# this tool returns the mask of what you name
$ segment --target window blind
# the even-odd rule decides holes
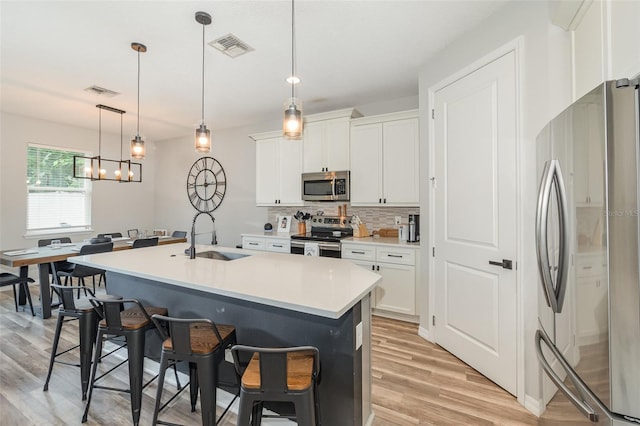
[[[91,228],[91,180],[73,179],[73,155],[88,155],[84,152],[71,151],[60,148],[29,144],[27,156],[27,233],[45,233],[61,229],[70,230],[82,230]]]

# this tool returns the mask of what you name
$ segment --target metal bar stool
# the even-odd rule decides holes
[[[283,417],[283,416],[263,415],[262,410],[264,402],[293,402],[295,409],[295,419],[299,425],[310,426],[320,425],[318,395],[317,386],[320,372],[319,353],[318,348],[311,346],[305,346],[281,348],[264,348],[239,345],[235,345],[231,349],[237,373],[241,376],[240,403],[237,426],[247,426],[251,420],[251,426],[260,425],[262,417]],[[249,362],[243,373],[239,352],[252,354]]]
[[[85,400],[89,383],[91,362],[97,333],[98,321],[98,315],[89,299],[85,298],[74,300],[73,290],[82,290],[94,297],[94,293],[89,288],[82,286],[64,286],[57,284],[51,284],[52,289],[58,294],[62,304],[58,311],[58,315],[48,371],[43,391],[47,391],[54,364],[57,363],[79,367],[81,379],[82,400]],[[59,340],[63,323],[79,320],[79,344],[58,353]],[[79,364],[55,359],[65,354],[79,347]],[[122,299],[118,296],[107,296],[115,300]]]
[[[152,319],[158,329],[163,336],[163,340],[158,386],[153,420],[152,424],[172,424],[158,420],[159,413],[185,389],[186,385],[178,390],[170,399],[161,406],[165,371],[169,366],[181,361],[185,361],[189,363],[191,410],[194,413],[199,388],[201,397],[201,414],[203,426],[214,426],[216,422],[216,409],[217,393],[216,389],[219,383],[219,365],[225,360],[225,350],[229,348],[236,343],[236,332],[234,326],[217,324],[208,319],[185,319],[175,318],[159,315],[153,315]],[[234,398],[217,421],[222,419],[235,399]]]
[[[27,297],[28,302],[31,310],[32,316],[35,316],[35,314],[29,289],[29,283],[34,283],[35,281],[28,277],[20,277],[10,273],[0,273],[0,287],[11,285],[13,288],[13,293],[16,312],[18,312],[18,299],[16,291],[16,285],[20,285]]]
[[[99,323],[93,360],[88,397],[83,416],[81,422],[86,423],[94,389],[104,389],[130,393],[132,415],[134,426],[139,424],[142,395],[142,390],[154,380],[156,376],[143,385],[143,371],[145,340],[145,335],[148,330],[156,328],[150,317],[154,314],[167,315],[167,308],[161,307],[144,307],[139,301],[132,299],[113,300],[113,299],[90,297],[89,299],[102,319]],[[102,350],[102,344],[104,336],[124,336],[125,344],[121,347],[126,347],[128,352],[128,358],[96,378],[96,373],[99,356]],[[96,382],[126,362],[128,361],[130,389],[123,389],[97,385]],[[134,306],[123,310],[127,305]]]

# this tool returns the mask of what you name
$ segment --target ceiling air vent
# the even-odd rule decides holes
[[[113,97],[119,95],[120,93],[104,88],[94,85],[84,89],[84,91],[85,91],[98,95],[106,97]]]
[[[254,49],[242,41],[234,35],[230,33],[211,42],[208,44],[225,54],[233,58],[237,57],[254,50]]]

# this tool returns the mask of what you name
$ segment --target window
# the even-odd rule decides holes
[[[72,151],[39,145],[29,144],[27,159],[27,187],[28,191],[27,212],[27,234],[39,234],[54,233],[64,228],[65,232],[87,230],[91,228],[91,180],[73,178],[73,155],[83,156],[88,154],[84,152]]]

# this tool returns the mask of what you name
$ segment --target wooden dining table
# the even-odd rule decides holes
[[[39,275],[40,297],[41,305],[34,306],[35,312],[44,319],[51,318],[51,290],[49,280],[49,273],[50,269],[48,266],[54,262],[63,261],[75,256],[79,256],[79,249],[84,243],[75,243],[73,244],[64,244],[56,248],[50,246],[27,248],[29,249],[13,249],[0,251],[0,264],[15,268],[19,268],[19,273],[20,277],[28,277],[28,267],[31,265],[38,265]],[[127,238],[118,238],[113,241],[114,245],[113,250],[115,251],[131,249],[134,240]],[[158,245],[162,245],[186,242],[187,238],[165,237],[159,237]],[[20,286],[19,305],[26,305],[26,295]],[[13,252],[24,252],[19,254],[6,254]]]

